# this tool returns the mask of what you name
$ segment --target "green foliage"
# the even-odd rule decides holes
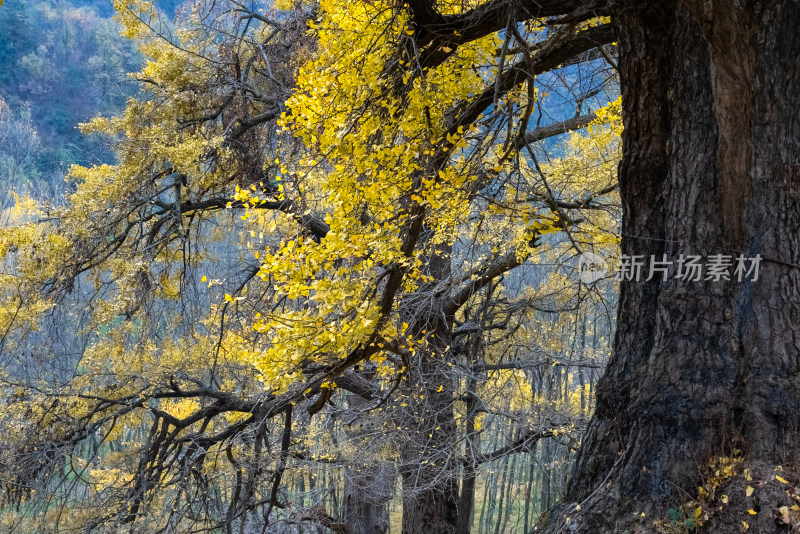
[[[75,126],[99,114],[113,114],[122,108],[134,88],[124,74],[135,69],[140,60],[134,44],[120,36],[117,24],[99,14],[107,15],[111,2],[50,0],[37,2],[23,0],[7,3],[0,11],[0,95],[15,113],[27,106],[34,126],[43,141],[35,165],[38,175],[64,174],[70,164],[112,160],[112,152],[101,138],[82,136]]]

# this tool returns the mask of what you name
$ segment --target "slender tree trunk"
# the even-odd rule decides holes
[[[519,454],[513,454],[511,460],[510,473],[508,478],[508,482],[506,492],[506,498],[505,511],[500,532],[508,532],[507,527],[513,508],[516,496],[514,492],[516,484],[515,485],[516,471],[516,466]]]
[[[535,510],[532,500],[532,489],[534,481],[535,467],[534,461],[538,442],[530,452],[530,461],[528,469],[528,476],[524,499],[524,528],[523,532],[528,532],[530,521],[530,514],[532,510]]]
[[[612,5],[618,35],[625,130],[619,176],[623,210],[622,253],[677,261],[681,254],[709,256],[713,254],[763,256],[758,279],[683,281],[676,278],[622,281],[614,354],[597,388],[597,408],[582,445],[564,504],[544,530],[562,532],[570,516],[570,532],[652,531],[652,520],[665,516],[667,506],[696,495],[702,467],[710,457],[731,455],[740,448],[749,463],[773,465],[797,462],[800,427],[800,237],[800,119],[797,102],[800,91],[800,3],[788,1],[624,1]],[[713,517],[707,531],[717,533],[740,532],[741,523],[715,524]]]
[[[485,526],[488,522],[487,517],[491,515],[488,505],[489,501],[489,489],[492,485],[493,478],[493,474],[491,471],[486,474],[486,480],[484,486],[483,498],[479,522],[479,533],[485,532]]]
[[[504,514],[504,506],[506,487],[506,482],[509,475],[509,468],[510,464],[508,456],[503,457],[502,475],[500,482],[494,492],[499,492],[497,500],[497,519],[495,523],[494,534],[500,534],[500,530]],[[513,428],[509,434],[509,442],[513,441]]]
[[[548,438],[543,441],[540,469],[541,474],[540,497],[543,509],[548,509],[551,507],[552,503],[550,499],[551,492],[552,458],[552,441]]]
[[[470,534],[473,518],[477,470],[473,460],[480,452],[480,434],[475,430],[476,404],[475,397],[469,396],[466,402],[465,432],[466,436],[465,440],[466,444],[465,453],[466,462],[464,466],[459,503],[459,512],[457,524],[457,534]],[[468,380],[467,391],[474,392],[477,388],[477,381],[473,376]]]

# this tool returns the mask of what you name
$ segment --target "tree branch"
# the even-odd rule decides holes
[[[581,129],[589,125],[597,117],[593,112],[582,116],[578,116],[559,122],[545,126],[539,127],[525,133],[524,137],[519,144],[518,148],[522,146],[522,143],[533,143],[572,131]]]
[[[417,28],[417,47],[426,48],[419,60],[423,68],[432,68],[442,63],[453,52],[445,50],[455,48],[505,28],[509,21],[509,11],[515,15],[510,22],[516,23],[531,19],[558,16],[566,16],[572,22],[586,20],[596,16],[607,14],[607,2],[603,0],[522,0],[493,0],[462,14],[456,15],[444,16],[435,11],[427,0],[408,0],[407,4],[411,8],[413,21]]]
[[[470,463],[474,465],[479,465],[483,463],[491,461],[509,454],[526,451],[530,449],[532,445],[542,439],[555,436],[558,434],[552,430],[544,431],[530,431],[521,437],[515,440],[511,443],[501,448],[491,452],[479,455],[470,460],[468,458],[464,460],[465,464]]]
[[[496,84],[499,88],[500,94],[505,94],[513,88],[529,79],[529,78],[557,68],[577,55],[613,41],[615,33],[612,24],[605,24],[587,29],[564,39],[561,43],[542,50],[531,58],[533,65],[530,73],[527,59],[517,62],[507,71],[501,74]],[[447,132],[451,135],[457,134],[459,128],[465,129],[482,115],[494,102],[495,92],[495,83],[471,101],[464,104],[457,109],[453,115],[453,120]]]
[[[463,285],[452,293],[446,293],[441,300],[441,310],[447,315],[452,315],[473,295],[479,290],[488,284],[495,278],[522,264],[520,263],[516,250],[512,250],[497,259],[493,264],[483,268],[476,273],[470,276],[470,281]]]

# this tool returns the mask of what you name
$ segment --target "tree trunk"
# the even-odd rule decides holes
[[[465,402],[466,406],[465,427],[465,440],[466,444],[464,456],[467,460],[464,466],[460,494],[456,534],[471,534],[474,512],[475,492],[477,480],[477,467],[473,460],[480,452],[480,433],[476,431],[475,424],[477,404],[475,396],[469,396]],[[467,391],[477,392],[477,381],[473,375],[468,380]]]
[[[457,427],[453,411],[454,383],[450,366],[452,338],[453,317],[444,317],[440,310],[425,302],[417,303],[412,302],[402,309],[402,314],[410,326],[408,331],[416,338],[426,340],[426,349],[417,351],[410,359],[405,379],[399,389],[407,406],[400,411],[407,435],[399,445],[401,465],[400,471],[403,488],[403,509],[402,534],[452,534],[456,533],[459,503],[457,443]],[[432,251],[426,264],[426,272],[434,281],[421,288],[421,295],[434,288],[435,284],[447,279],[451,272],[451,248],[449,244],[430,245]],[[431,240],[432,234],[427,232],[423,240]]]
[[[508,532],[507,528],[516,498],[515,490],[516,468],[517,461],[520,455],[514,454],[511,458],[510,475],[509,473],[508,483],[506,491],[506,498],[505,511],[502,524],[502,528],[499,531],[503,533]]]
[[[494,534],[500,534],[500,530],[504,515],[504,504],[506,493],[506,485],[509,474],[510,463],[508,455],[503,458],[500,482],[494,490],[497,495],[497,519],[495,523]],[[509,433],[509,442],[513,441],[513,427]]]
[[[455,534],[457,527],[459,497],[457,469],[453,455],[457,432],[452,410],[452,385],[447,383],[452,379],[445,361],[432,354],[425,354],[409,371],[409,377],[415,379],[405,399],[410,408],[406,413],[407,428],[410,434],[400,447],[401,467],[400,471],[403,485],[403,511],[402,534]]]
[[[623,212],[622,253],[675,261],[682,255],[726,255],[763,256],[758,279],[682,281],[671,277],[622,281],[614,354],[598,386],[596,411],[580,451],[564,504],[543,528],[550,532],[562,532],[569,516],[569,532],[653,531],[652,521],[664,516],[667,508],[697,495],[704,463],[711,457],[732,455],[739,448],[748,463],[775,465],[796,462],[800,435],[800,280],[800,115],[797,100],[800,90],[800,3],[787,1],[656,1],[624,0],[612,6],[618,33],[624,123],[623,154],[619,175]],[[708,526],[710,532],[739,532],[741,525],[737,524]]]
[[[350,534],[385,534],[389,532],[389,516],[387,504],[391,499],[396,475],[395,471],[388,463],[372,458],[366,458],[366,463],[349,462],[344,471],[345,484],[344,489],[344,520]],[[365,430],[360,424],[357,428],[354,424],[348,430],[348,438],[358,446],[360,440],[368,440],[375,429],[371,424]],[[353,410],[366,409],[367,401],[358,395],[352,394],[348,396],[349,407]]]
[[[389,516],[387,504],[390,499],[393,485],[396,479],[394,470],[387,465],[368,465],[363,467],[353,466],[347,466],[345,477],[345,511],[344,520],[350,534],[385,534],[389,532]]]
[[[523,515],[524,523],[524,527],[523,532],[528,532],[528,528],[530,521],[530,512],[535,509],[532,497],[532,489],[534,481],[535,467],[534,462],[538,441],[534,446],[530,453],[530,461],[528,469],[528,476],[524,500],[524,511]]]

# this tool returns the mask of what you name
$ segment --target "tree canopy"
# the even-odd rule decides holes
[[[3,474],[6,524],[27,531],[70,528],[116,533],[127,524],[132,532],[253,531],[306,521],[347,533],[385,523],[385,508],[400,480],[403,532],[470,532],[477,480],[495,460],[534,454],[538,443],[569,463],[592,410],[591,379],[607,358],[615,305],[614,281],[585,284],[576,274],[577,256],[587,251],[616,257],[620,208],[616,180],[622,129],[613,26],[603,8],[574,2],[388,3],[341,0],[306,3],[195,2],[174,22],[142,0],[115,0],[116,19],[143,56],[137,90],[120,114],[98,116],[80,127],[113,145],[116,163],[72,166],[63,202],[34,195],[19,198],[0,234],[3,350]],[[290,496],[306,473],[341,474],[348,501],[343,518],[323,501]],[[586,344],[587,317],[594,323],[594,343]],[[525,530],[534,521],[525,507]]]

